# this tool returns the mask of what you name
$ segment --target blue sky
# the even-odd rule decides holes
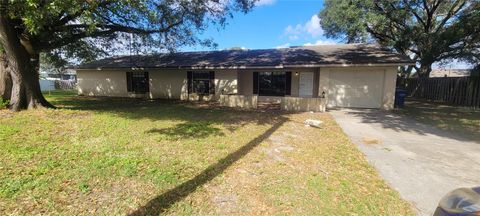
[[[314,45],[340,43],[343,41],[326,38],[322,29],[319,23],[319,19],[316,15],[319,13],[323,6],[323,0],[259,0],[256,7],[250,12],[246,14],[240,13],[235,13],[233,18],[228,20],[228,25],[223,28],[216,26],[211,26],[199,37],[204,38],[212,38],[218,45],[218,50],[240,47],[248,49],[254,49],[277,48],[293,46]],[[449,61],[449,63],[444,65],[434,64],[434,68],[470,68],[471,66],[463,62]],[[182,51],[192,51],[209,50],[209,48],[199,46],[194,47],[185,47],[179,49]]]
[[[218,49],[226,49],[234,47],[243,47],[249,49],[271,48],[293,46],[309,44],[317,44],[334,43],[334,41],[324,37],[317,15],[323,6],[323,1],[319,0],[260,0],[252,11],[246,14],[240,13],[236,13],[233,18],[228,20],[228,25],[223,29],[216,26],[212,26],[205,31],[201,37],[208,38],[213,38],[218,45]],[[196,47],[192,48],[183,48],[184,51],[191,50],[205,50],[205,47]]]

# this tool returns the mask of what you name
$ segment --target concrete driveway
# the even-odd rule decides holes
[[[350,138],[366,156],[368,160],[378,171],[382,177],[408,201],[414,205],[419,215],[432,215],[440,199],[451,190],[461,187],[467,187],[480,186],[480,144],[466,139],[455,134],[426,125],[409,118],[389,112],[365,109],[345,109],[343,110],[333,110],[329,111]]]

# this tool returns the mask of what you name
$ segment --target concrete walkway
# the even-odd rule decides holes
[[[354,110],[350,109],[330,110],[332,115],[350,138],[366,156],[368,160],[378,171],[382,177],[408,201],[414,205],[419,215],[431,215],[442,197],[451,190],[461,187],[467,187],[480,186],[480,144],[440,129],[420,123],[412,119],[389,112],[363,109]]]

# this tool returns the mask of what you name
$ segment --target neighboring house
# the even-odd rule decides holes
[[[289,110],[311,110],[312,103],[322,103],[321,106],[336,107],[351,107],[392,109],[394,104],[395,86],[398,66],[414,64],[408,57],[394,53],[390,50],[373,45],[357,44],[327,45],[255,50],[233,50],[198,52],[184,52],[169,54],[159,54],[144,56],[126,56],[109,58],[81,65],[77,69],[79,95],[123,97],[136,97],[190,100],[219,100],[223,102],[227,99],[236,106],[247,107],[253,103],[269,101],[281,103],[286,106],[291,106]]]
[[[43,71],[40,72],[40,75],[43,79],[48,80],[54,80],[52,81],[60,80],[67,81],[76,82],[77,79],[76,74],[76,70],[72,68],[68,68],[66,69],[62,69],[62,71],[61,72]]]
[[[472,69],[452,69],[440,68],[438,69],[433,69],[431,72],[429,77],[433,78],[434,77],[463,77],[470,76],[471,70]]]
[[[50,69],[51,70],[46,70],[44,69],[40,71],[40,85],[41,91],[50,91],[58,89],[74,89],[77,81],[76,74],[76,70],[72,68],[58,69],[54,70]]]

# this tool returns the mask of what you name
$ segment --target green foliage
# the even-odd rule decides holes
[[[463,58],[467,56],[471,56],[474,52],[478,53],[480,42],[480,2],[471,0],[453,0],[439,1],[417,0],[361,0],[357,1],[345,0],[326,0],[324,9],[320,13],[321,23],[328,37],[342,38],[349,42],[365,42],[373,40],[383,45],[391,47],[404,54],[411,56],[421,66],[415,69],[425,76],[430,72],[432,63],[446,59],[457,58]]]
[[[227,19],[235,11],[248,12],[254,5],[255,0],[244,0],[222,1],[215,0],[199,1],[171,0],[153,0],[149,1],[137,0],[103,0],[93,1],[61,0],[39,1],[35,0],[19,1],[10,0],[5,7],[9,20],[12,24],[17,23],[16,30],[29,40],[27,44],[32,47],[36,53],[47,52],[51,59],[66,58],[88,61],[94,59],[99,55],[123,49],[125,51],[131,48],[130,42],[137,51],[150,51],[173,50],[179,46],[199,44],[213,46],[212,40],[198,38],[196,33],[202,31],[210,24],[224,25]],[[132,40],[131,34],[136,35]]]
[[[368,19],[372,14],[364,13],[361,7],[370,6],[373,2],[369,0],[351,1],[345,1],[327,0],[323,3],[325,9],[320,12],[319,16],[322,18],[321,23],[327,36],[333,38],[343,38],[347,43],[363,42],[368,41],[369,36],[366,30],[366,26],[364,21]]]
[[[0,109],[6,109],[8,106],[10,101],[8,100],[4,100],[1,96],[0,98]]]
[[[83,182],[80,182],[78,186],[78,188],[81,192],[86,194],[90,192],[90,187],[87,183]]]

